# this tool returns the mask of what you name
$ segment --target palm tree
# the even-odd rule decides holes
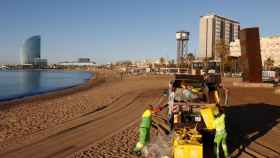
[[[159,62],[160,66],[164,65],[165,63],[165,59],[162,57],[160,57]]]
[[[274,65],[274,59],[273,61],[272,57],[268,57],[264,62],[265,69],[267,70],[271,70]]]
[[[191,53],[188,53],[186,57],[186,60],[188,68],[192,68],[191,67],[193,60],[195,60],[195,56]]]
[[[215,49],[215,55],[216,53],[219,58],[220,58],[221,62],[220,67],[220,73],[222,77],[224,74],[224,66],[227,61],[229,53],[230,53],[229,49],[229,45],[227,44],[226,43],[224,40],[221,40],[217,41]]]

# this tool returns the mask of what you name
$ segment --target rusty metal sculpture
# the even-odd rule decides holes
[[[256,83],[262,82],[262,66],[261,55],[260,44],[259,29],[258,27],[254,27],[252,28],[246,28],[241,30],[240,32],[240,36],[241,56],[241,67],[243,74],[243,80],[247,82]]]

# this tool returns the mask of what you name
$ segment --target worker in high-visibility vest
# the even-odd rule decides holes
[[[150,137],[150,130],[152,123],[152,119],[153,107],[154,106],[150,105],[149,106],[144,112],[142,116],[142,120],[140,124],[139,131],[139,140],[133,150],[133,152],[137,154],[137,155],[141,155],[142,149],[148,144]]]
[[[218,108],[217,107],[214,111],[215,118],[214,123],[214,124],[216,131],[214,141],[214,153],[215,153],[217,158],[219,158],[220,150],[219,151],[220,145],[222,145],[223,152],[225,157],[228,157],[228,151],[226,142],[227,136],[227,134],[225,126],[225,114],[221,112],[220,113]]]

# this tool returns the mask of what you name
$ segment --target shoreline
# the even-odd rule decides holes
[[[97,84],[100,83],[101,79],[97,72],[89,71],[76,71],[79,72],[86,72],[91,74],[93,76],[85,82],[85,83],[72,86],[65,87],[38,93],[33,95],[27,95],[0,101],[0,110],[6,109],[11,107],[20,103],[24,103],[37,102],[43,101],[51,99],[57,98],[75,93],[81,91],[87,90],[91,88],[95,85],[99,85]],[[69,70],[64,70],[67,71]]]

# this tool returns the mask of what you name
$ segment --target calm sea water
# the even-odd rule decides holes
[[[17,71],[0,71],[0,101],[10,100],[12,99],[35,95],[44,93],[57,90],[63,89],[79,85],[84,83],[88,81],[92,76],[92,74],[87,72],[68,72],[57,70],[53,71],[45,70],[19,70]]]

